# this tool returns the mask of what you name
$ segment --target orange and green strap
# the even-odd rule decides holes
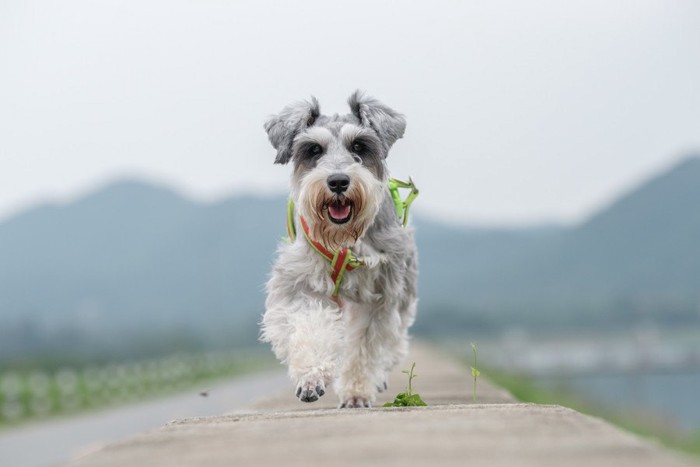
[[[365,264],[355,256],[349,248],[341,248],[333,252],[329,250],[323,245],[310,237],[308,224],[304,218],[300,216],[303,233],[307,241],[314,250],[329,261],[331,266],[331,279],[334,285],[332,296],[338,296],[340,286],[345,271],[350,271]]]

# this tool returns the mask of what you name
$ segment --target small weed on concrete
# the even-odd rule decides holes
[[[408,387],[406,391],[398,394],[393,402],[388,402],[384,404],[384,407],[395,407],[418,406],[428,406],[421,398],[419,394],[412,392],[412,381],[418,375],[414,374],[415,362],[412,365],[410,370],[404,370],[401,372],[408,375]]]
[[[471,367],[471,371],[473,378],[473,402],[477,402],[476,393],[477,383],[477,379],[480,375],[480,371],[477,368],[477,347],[475,343],[471,342],[470,345],[473,351],[474,357],[474,366]]]

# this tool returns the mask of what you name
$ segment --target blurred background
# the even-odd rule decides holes
[[[0,6],[0,458],[9,459],[22,431],[29,440],[61,414],[91,413],[116,404],[141,403],[143,412],[163,398],[186,392],[193,407],[217,395],[199,389],[242,373],[277,367],[268,349],[256,343],[266,280],[277,242],[285,235],[285,205],[291,167],[273,165],[274,153],[261,126],[267,116],[291,102],[316,96],[324,113],[347,113],[346,98],[358,87],[407,115],[408,129],[387,160],[393,177],[413,177],[422,192],[412,212],[420,254],[420,305],[414,335],[439,342],[467,359],[476,341],[484,372],[526,400],[566,403],[692,451],[700,451],[700,157],[700,4],[694,1],[436,1],[432,2],[224,1],[1,1]]]

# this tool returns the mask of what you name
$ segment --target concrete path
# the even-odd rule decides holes
[[[509,394],[481,379],[477,389],[478,403],[471,402],[471,382],[468,369],[425,347],[414,345],[410,361],[417,362],[415,388],[430,405],[424,408],[335,409],[337,401],[330,391],[318,403],[304,404],[295,400],[291,383],[278,396],[260,401],[247,413],[177,420],[158,430],[138,436],[125,442],[108,446],[97,452],[74,460],[70,466],[115,466],[138,465],[161,466],[325,466],[465,466],[687,466],[696,464],[651,442],[626,433],[602,421],[559,406],[516,403]],[[397,371],[382,402],[404,389],[406,377]]]

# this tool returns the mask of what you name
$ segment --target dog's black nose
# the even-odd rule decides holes
[[[335,193],[340,194],[344,192],[348,189],[350,182],[350,176],[343,174],[334,174],[329,176],[327,180],[327,184],[330,190]]]

